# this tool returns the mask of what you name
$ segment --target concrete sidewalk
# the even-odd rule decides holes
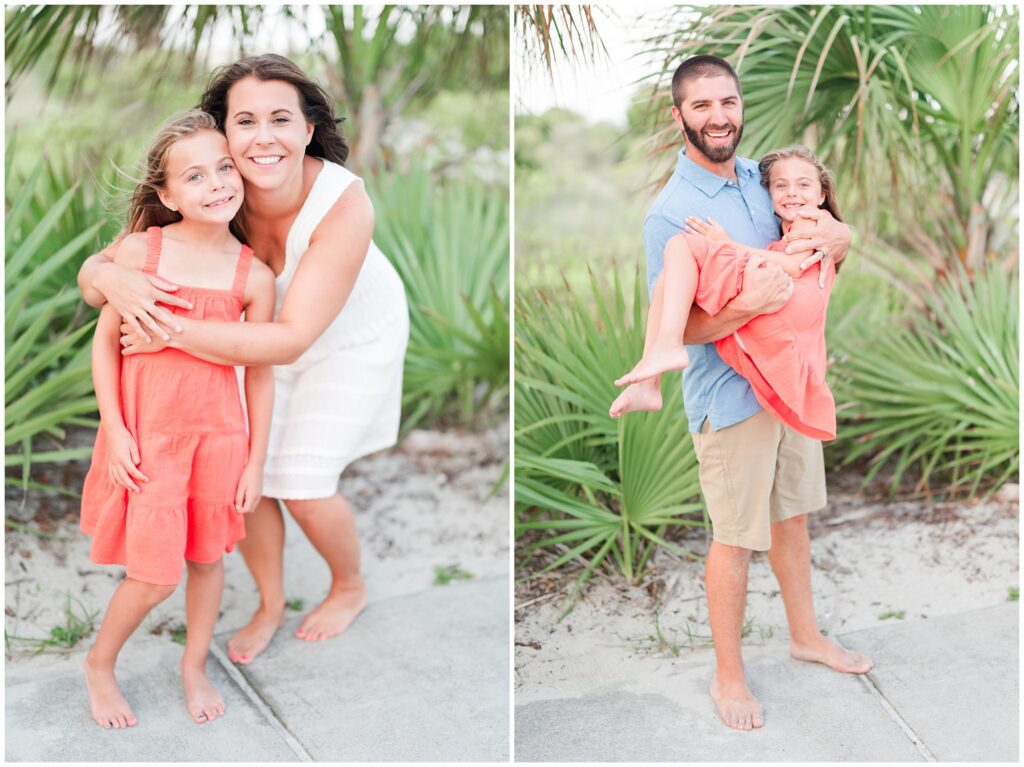
[[[751,732],[732,731],[720,723],[707,692],[714,660],[712,649],[700,649],[672,659],[626,658],[621,648],[601,648],[601,659],[561,657],[552,662],[551,684],[540,690],[516,689],[515,761],[950,761],[1018,761],[1018,612],[1016,602],[959,614],[856,631],[838,636],[844,646],[865,652],[876,664],[865,678],[837,674],[824,666],[791,660],[785,639],[743,649],[749,681],[766,710],[766,726]],[[580,696],[578,669],[599,663],[608,670]]]
[[[225,645],[230,632],[219,634],[208,668],[228,707],[226,716],[207,725],[194,725],[183,706],[178,670],[181,648],[161,637],[141,636],[125,645],[118,676],[140,722],[134,729],[105,731],[97,728],[89,715],[81,674],[85,649],[66,655],[45,655],[6,664],[6,761],[504,761],[508,759],[508,579],[495,577],[444,586],[373,602],[344,636],[312,645],[292,637],[301,617],[291,618],[262,657],[249,667],[237,667],[226,660]]]

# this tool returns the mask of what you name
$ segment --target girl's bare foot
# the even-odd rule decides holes
[[[794,659],[805,661],[822,663],[842,673],[865,674],[873,667],[873,663],[860,653],[846,650],[823,636],[808,643],[799,643],[791,641],[791,654]]]
[[[719,684],[716,677],[708,688],[720,717],[727,726],[741,730],[749,730],[762,727],[764,723],[763,708],[744,683],[729,685]]]
[[[205,670],[190,667],[182,666],[182,677],[188,710],[194,721],[200,724],[204,724],[224,715],[225,705],[223,699],[206,677]]]
[[[688,353],[683,345],[675,345],[671,346],[656,346],[650,349],[631,371],[615,381],[615,386],[637,383],[665,372],[685,369],[689,363]]]
[[[88,654],[84,666],[85,678],[93,717],[97,724],[106,729],[132,727],[137,726],[137,720],[120,690],[115,677],[113,667],[106,667],[92,664]]]
[[[613,418],[617,418],[626,413],[636,411],[656,411],[662,408],[662,396],[660,387],[655,379],[651,378],[628,386],[613,402],[609,410],[609,415]]]
[[[278,629],[284,623],[284,610],[283,605],[280,610],[272,610],[261,607],[255,612],[249,623],[228,640],[228,656],[234,663],[248,664],[266,649]]]
[[[345,588],[333,588],[323,602],[305,618],[296,632],[296,636],[307,641],[318,641],[331,638],[345,631],[367,604],[367,592],[360,578],[357,583]]]

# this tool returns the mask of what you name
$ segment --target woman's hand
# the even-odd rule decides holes
[[[236,510],[241,513],[250,513],[262,497],[263,485],[263,473],[264,467],[262,463],[248,462],[239,480],[236,492],[235,505]]]
[[[156,339],[142,335],[131,325],[124,320],[120,326],[120,343],[123,348],[121,352],[122,356],[129,356],[142,353],[153,353],[161,351],[169,346],[169,337],[162,326]],[[176,329],[180,332],[180,326]]]
[[[726,241],[730,239],[727,233],[722,226],[709,216],[706,221],[694,216],[686,217],[685,224],[685,232],[692,234],[700,234],[712,240],[721,241]]]
[[[150,480],[136,467],[140,462],[140,456],[136,441],[126,429],[122,427],[107,432],[109,458],[108,473],[115,484],[137,493],[141,490],[132,478],[146,483]]]
[[[172,313],[158,303],[191,309],[191,303],[168,292],[178,290],[177,286],[158,277],[114,263],[108,263],[103,266],[94,282],[95,288],[100,291],[110,304],[138,336],[150,342],[150,333],[169,341],[168,331],[159,322],[176,332],[181,332],[180,326]]]

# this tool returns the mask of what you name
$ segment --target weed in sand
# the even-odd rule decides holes
[[[1008,601],[1019,601],[1019,587],[1008,587]]]
[[[901,620],[905,619],[905,610],[889,610],[878,615],[878,620],[885,620],[893,618]]]
[[[187,639],[187,627],[183,625],[180,625],[171,629],[170,634],[172,641],[185,646]]]
[[[95,620],[100,611],[90,613],[80,600],[75,599],[82,611],[81,617],[72,610],[70,592],[66,596],[64,624],[52,627],[49,632],[49,636],[45,638],[19,637],[5,633],[5,645],[14,640],[36,645],[36,655],[50,648],[56,648],[70,650],[82,639],[91,634],[95,628]]]
[[[434,585],[446,585],[455,580],[471,580],[475,575],[464,570],[456,564],[444,566],[438,565],[434,567]]]
[[[304,599],[300,598],[295,598],[287,601],[285,606],[287,610],[298,611],[302,611],[304,608]]]

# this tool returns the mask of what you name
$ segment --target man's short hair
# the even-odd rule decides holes
[[[672,80],[672,96],[675,107],[679,110],[684,96],[683,91],[687,83],[700,78],[726,75],[731,77],[736,85],[737,91],[742,99],[742,92],[738,76],[730,64],[724,59],[711,55],[697,55],[687,59],[676,68]]]

